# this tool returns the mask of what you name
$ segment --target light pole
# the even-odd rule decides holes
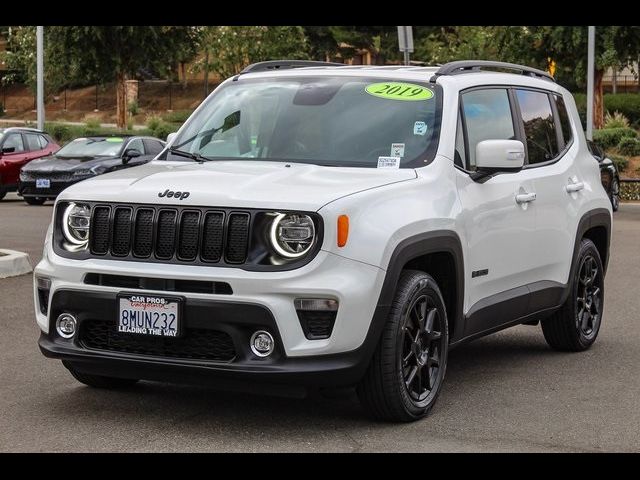
[[[45,116],[44,103],[44,63],[43,40],[43,26],[37,26],[36,34],[37,52],[37,128],[43,131],[44,127]]]
[[[594,87],[594,65],[595,43],[595,26],[588,26],[588,43],[587,86],[587,126],[586,135],[588,140],[593,140],[593,119]]]

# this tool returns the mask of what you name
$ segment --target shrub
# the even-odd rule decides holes
[[[151,131],[155,131],[163,122],[162,118],[158,115],[152,114],[153,115],[148,115],[146,119],[146,125]]]
[[[133,129],[134,123],[132,118],[130,118],[127,122],[127,131],[132,131]]]
[[[619,128],[625,128],[629,127],[629,122],[628,118],[621,113],[616,110],[613,115],[607,112],[604,119],[604,129]]]
[[[168,134],[177,131],[179,127],[165,122],[161,122],[156,128],[152,130],[152,135],[165,141],[168,135]]]
[[[606,111],[615,111],[619,112],[627,118],[632,126],[640,127],[640,94],[634,93],[604,94],[604,107]],[[584,129],[586,126],[586,94],[582,93],[575,93],[573,94]]]
[[[619,143],[617,147],[618,151],[623,155],[634,156],[640,156],[640,139],[636,138],[630,138],[622,138]]]
[[[50,124],[45,124],[45,129],[58,143],[63,142],[67,142],[72,139],[73,134],[70,127],[66,125],[62,124],[57,124],[54,123]]]
[[[172,123],[177,123],[181,124],[185,122],[194,110],[177,110],[179,111],[168,112],[163,116],[165,121]]]
[[[628,166],[629,162],[627,158],[619,155],[609,154],[606,156],[611,159],[616,166],[617,168],[620,172],[624,172]]]
[[[133,116],[137,115],[139,112],[139,106],[137,100],[132,100],[134,101],[129,102],[128,107],[127,107],[130,114]]]
[[[595,130],[593,133],[593,138],[596,143],[606,150],[617,146],[623,138],[635,138],[639,135],[636,131],[630,128],[612,128],[608,129]]]

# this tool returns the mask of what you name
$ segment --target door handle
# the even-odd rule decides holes
[[[536,194],[537,193],[533,192],[531,193],[517,194],[515,198],[517,203],[519,204],[528,203],[533,201],[536,200]]]
[[[584,189],[584,183],[582,182],[578,182],[574,183],[571,183],[566,186],[566,191],[569,193],[577,192],[583,189]]]

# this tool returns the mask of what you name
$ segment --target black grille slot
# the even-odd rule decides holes
[[[203,233],[202,254],[202,259],[206,261],[217,262],[221,260],[223,245],[223,232],[224,214],[220,212],[213,212],[211,213],[207,213],[204,220]]]
[[[174,254],[175,248],[176,226],[176,211],[170,210],[161,210],[159,213],[157,226],[156,257],[163,259],[170,259]]]
[[[150,356],[189,359],[196,359],[229,362],[233,360],[236,354],[232,338],[228,333],[216,330],[189,328],[185,329],[183,336],[178,338],[168,337],[157,337],[123,333],[118,332],[115,322],[100,320],[85,320],[81,325],[80,342],[85,348],[131,353]]]
[[[109,240],[110,228],[109,223],[110,207],[98,206],[94,210],[91,226],[91,251],[95,254],[106,254],[109,246]]]
[[[234,294],[231,287],[227,282],[159,278],[91,273],[87,273],[84,280],[85,284],[132,289],[156,290],[178,292],[201,293],[223,295],[229,295]]]
[[[322,339],[330,338],[332,332],[337,314],[335,311],[322,311],[298,310],[297,314],[306,337],[311,340]]]
[[[199,235],[199,227],[200,213],[196,211],[186,211],[182,213],[180,227],[178,254],[180,259],[189,261],[195,259],[198,253]]]
[[[139,257],[149,257],[153,250],[153,223],[154,211],[150,209],[139,209],[136,213],[135,222],[133,254]]]
[[[226,260],[230,263],[242,263],[245,261],[247,253],[249,232],[249,215],[242,213],[233,213],[229,215],[227,231]]]
[[[113,236],[111,249],[114,256],[125,256],[129,254],[131,243],[131,208],[121,207],[123,208],[116,208],[115,210],[113,222]]]

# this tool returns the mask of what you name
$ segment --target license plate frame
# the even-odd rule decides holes
[[[39,189],[47,189],[51,188],[51,183],[50,179],[43,178],[39,178],[37,179],[36,180],[36,188]]]
[[[184,309],[185,297],[176,296],[158,295],[154,294],[121,292],[116,297],[117,308],[116,325],[116,330],[120,333],[135,335],[148,338],[178,338],[183,335],[185,318],[184,317]],[[123,325],[123,304],[128,312],[134,311],[139,312],[149,312],[149,317],[142,313],[140,319],[136,318],[136,325],[131,325],[130,313],[127,314],[127,322]],[[170,329],[171,323],[171,313],[175,314],[175,329]],[[167,314],[167,325],[163,329],[163,313]],[[132,307],[132,304],[143,304],[144,308],[139,305]],[[154,325],[158,328],[148,328],[148,325]],[[169,305],[169,309],[160,306],[163,305]],[[159,314],[156,318],[154,313]],[[164,312],[160,310],[169,310]]]

